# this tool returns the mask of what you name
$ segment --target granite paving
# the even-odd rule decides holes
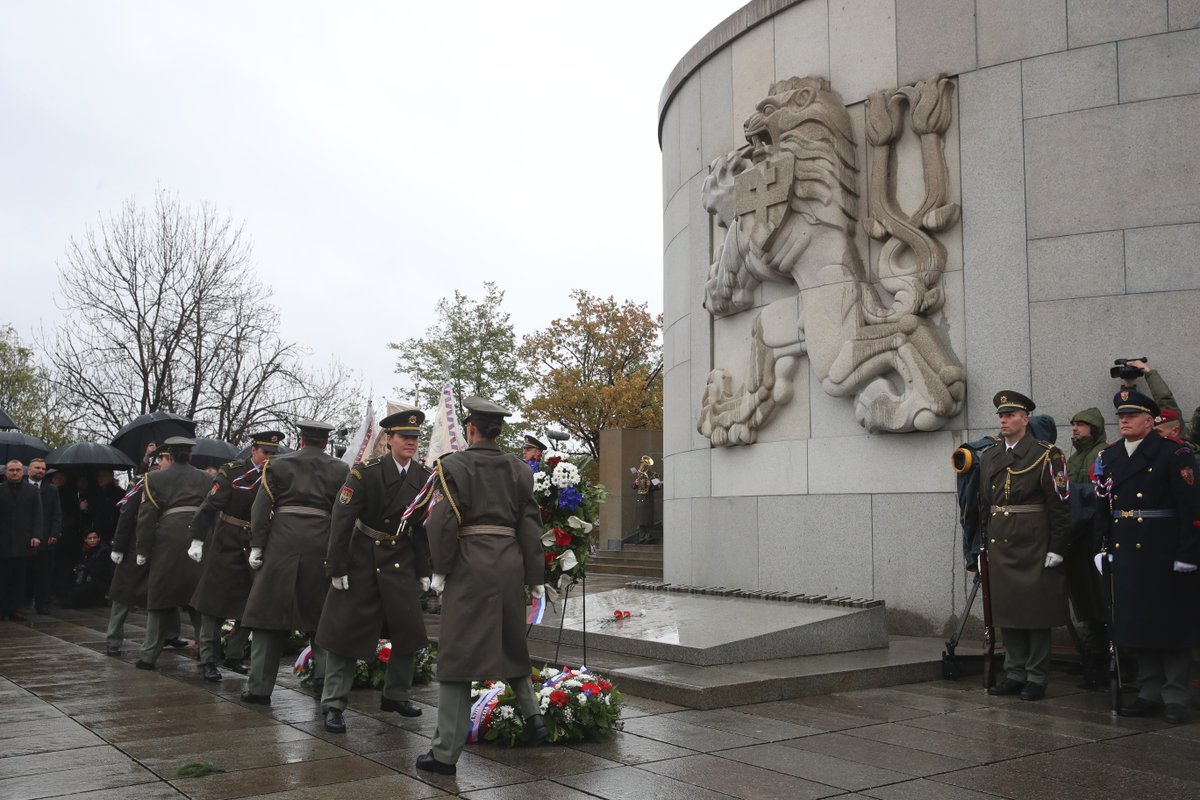
[[[1075,689],[1076,678],[1056,670],[1044,702],[985,696],[974,676],[698,710],[627,693],[623,729],[605,740],[514,748],[488,743],[467,746],[454,777],[416,772],[414,758],[428,750],[436,721],[436,687],[418,687],[413,694],[425,713],[414,720],[379,711],[377,691],[353,691],[344,735],[324,732],[317,698],[282,664],[271,707],[241,705],[237,698],[247,679],[227,671],[219,684],[202,682],[191,650],[166,650],[155,673],[133,668],[142,616],[131,614],[123,656],[104,655],[104,609],[34,615],[27,623],[0,622],[0,799],[175,800],[327,800],[417,800],[456,796],[480,800],[682,799],[811,800],[833,797],[878,800],[946,800],[1200,797],[1200,723],[1172,727],[1160,718],[1124,719],[1109,714],[1107,695]],[[216,771],[199,777],[180,777],[180,766],[208,761]]]

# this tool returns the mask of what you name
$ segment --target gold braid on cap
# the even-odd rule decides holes
[[[440,458],[435,459],[435,471],[437,475],[444,495],[449,503],[459,525],[462,523],[461,514],[448,487]]]

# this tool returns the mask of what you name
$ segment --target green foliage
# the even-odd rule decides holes
[[[224,773],[225,770],[215,767],[212,762],[191,762],[178,768],[176,772],[176,776],[182,778],[187,778],[202,777],[210,774],[219,773]]]
[[[34,351],[23,343],[12,325],[0,326],[0,408],[11,416],[22,432],[39,438],[52,448],[69,442],[68,423],[61,411],[46,370],[35,359]]]

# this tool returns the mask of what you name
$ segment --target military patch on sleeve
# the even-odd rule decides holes
[[[1057,458],[1050,461],[1050,469],[1056,494],[1061,500],[1065,501],[1069,499],[1070,493],[1069,478],[1067,472],[1066,460],[1063,458]]]
[[[1194,484],[1195,477],[1193,468],[1190,466],[1181,467],[1180,474],[1182,479],[1190,486]]]
[[[343,486],[338,496],[338,500],[343,504],[348,504],[351,502],[354,492],[352,488],[348,486]]]
[[[219,490],[219,482],[214,481],[210,490],[209,497],[215,495]]]

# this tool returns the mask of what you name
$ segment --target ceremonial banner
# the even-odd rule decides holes
[[[349,441],[345,452],[342,457],[343,461],[351,466],[363,460],[370,455],[370,448],[376,435],[376,426],[372,403],[369,399],[363,420],[353,436]]]
[[[431,466],[435,459],[447,453],[463,450],[467,445],[464,433],[459,424],[454,396],[450,383],[445,382],[441,391],[432,430],[429,447],[425,460],[426,466]]]

